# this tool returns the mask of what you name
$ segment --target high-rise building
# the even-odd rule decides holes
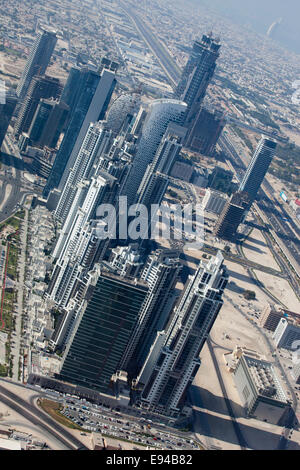
[[[54,149],[56,146],[59,138],[65,126],[68,116],[69,108],[65,103],[52,99],[41,99],[37,108],[29,129],[28,134],[31,144],[42,148],[46,146]]]
[[[107,393],[111,391],[110,386],[112,375],[120,369],[120,362],[131,336],[135,326],[148,289],[147,285],[143,282],[135,280],[129,280],[108,272],[102,269],[95,287],[86,300],[76,320],[72,334],[66,348],[60,373],[60,379],[88,388],[94,389],[100,392]]]
[[[233,374],[236,387],[247,416],[278,425],[285,414],[289,405],[287,397],[273,364],[256,357],[252,350],[248,352],[238,353],[239,358]]]
[[[275,153],[276,147],[277,146],[276,142],[262,135],[262,137],[256,149],[249,165],[246,171],[242,181],[239,187],[239,191],[243,191],[248,193],[250,198],[250,205],[252,204],[256,197],[259,189],[271,163]]]
[[[298,345],[300,344],[300,322],[290,318],[281,318],[273,335],[274,345],[275,343],[276,348],[280,349],[281,348],[289,350],[294,350],[298,349]]]
[[[212,37],[212,33],[208,35],[203,35],[201,40],[197,40],[194,42],[192,51],[183,72],[175,94],[177,98],[187,103],[187,108],[185,116],[185,125],[189,125],[195,119],[206,92],[208,86],[213,76],[216,66],[216,62],[219,56],[220,43]]]
[[[4,104],[0,103],[0,150],[8,128],[10,121],[15,109],[17,103],[17,99],[15,95],[10,93],[6,93],[5,102]]]
[[[20,79],[17,89],[17,93],[18,97],[22,100],[25,96],[29,88],[32,78],[36,75],[42,75],[45,73],[50,61],[51,56],[54,50],[57,40],[56,34],[54,32],[42,31],[38,36],[33,46],[26,63],[25,68]]]
[[[30,127],[33,119],[41,98],[51,98],[58,99],[61,93],[62,87],[60,81],[56,78],[38,75],[32,79],[27,93],[19,110],[14,129],[15,136],[18,137],[23,133],[28,133]]]
[[[117,274],[123,277],[138,277],[140,271],[144,264],[142,261],[142,256],[137,243],[134,243],[127,246],[118,246],[112,249],[109,261],[109,265],[115,270]]]
[[[217,111],[212,112],[202,106],[192,123],[184,145],[192,150],[204,155],[211,156],[213,155],[217,142],[222,132],[226,122],[221,112]]]
[[[144,268],[141,274],[141,279],[147,283],[149,289],[139,316],[135,329],[132,334],[131,339],[126,350],[121,364],[122,369],[126,370],[131,374],[137,374],[141,368],[145,360],[156,337],[157,332],[163,330],[169,319],[170,313],[179,294],[175,288],[182,266],[179,260],[179,254],[177,251],[165,250],[159,250],[149,255]]]
[[[248,193],[242,192],[235,192],[231,197],[226,203],[214,229],[214,235],[219,238],[230,240],[234,240],[239,225],[241,224],[249,206],[250,201]]]
[[[83,70],[77,67],[72,67],[69,72],[69,74],[61,95],[61,101],[68,105],[70,110],[70,116],[72,116],[74,108],[78,99],[77,94],[80,88]]]
[[[73,165],[91,122],[103,120],[116,83],[115,73],[103,69],[101,76],[94,72],[88,69],[81,70],[76,97],[76,103],[73,107],[73,111],[70,120],[69,124],[58,152],[50,175],[48,179],[43,192],[43,196],[47,197],[51,189],[58,187],[62,189]]]
[[[180,122],[186,110],[186,104],[180,101],[176,100],[161,99],[153,101],[150,105],[150,109],[148,113],[143,126],[140,140],[138,143],[138,148],[133,163],[132,169],[129,175],[124,192],[128,199],[128,205],[132,204],[138,197],[138,189],[149,164],[151,164],[154,158],[169,123],[172,122]]]
[[[223,304],[222,295],[228,281],[228,275],[226,269],[223,265],[223,258],[220,252],[206,263],[201,261],[195,274],[190,276],[183,293],[165,330],[158,333],[140,373],[135,382],[135,388],[140,391],[140,406],[167,415],[177,415],[184,404],[186,392],[193,380],[201,363],[199,356],[216,318]]]
[[[115,132],[117,134],[119,134],[127,119],[128,125],[133,119],[134,113],[139,103],[140,99],[139,95],[135,94],[122,94],[113,102],[108,110],[106,119],[108,128]]]
[[[168,126],[152,162],[147,168],[143,177],[137,193],[137,202],[148,206],[151,204],[159,204],[163,198],[169,182],[167,175],[170,175],[171,170],[174,163],[179,156],[182,146],[182,142],[186,133],[186,129],[179,125],[171,121]]]
[[[116,178],[101,170],[96,177],[92,177],[90,181],[85,181],[78,184],[78,189],[68,215],[62,229],[53,253],[53,258],[57,260],[55,264],[51,281],[48,290],[48,296],[60,306],[65,307],[76,290],[76,285],[84,273],[92,268],[94,264],[101,259],[101,253],[102,246],[105,241],[98,238],[97,233],[97,227],[95,223],[97,207],[101,204],[114,202],[117,185]]]
[[[96,158],[108,149],[111,143],[112,134],[110,130],[106,129],[105,121],[95,123],[91,123],[82,144],[77,156],[71,169],[54,214],[56,219],[63,223],[68,215],[76,193],[78,183],[84,179],[89,179],[93,166],[96,162]]]

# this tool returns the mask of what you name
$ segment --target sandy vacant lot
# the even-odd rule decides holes
[[[264,238],[260,230],[254,228],[247,239],[243,244],[243,251],[246,257],[247,258],[252,261],[274,269],[281,270],[277,263],[273,257],[271,252],[267,246]]]
[[[259,280],[263,283],[267,290],[268,290],[282,302],[289,310],[300,313],[300,303],[289,284],[286,280],[258,271],[255,272]]]

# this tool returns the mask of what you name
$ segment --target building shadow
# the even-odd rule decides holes
[[[12,155],[10,155],[4,152],[0,152],[0,162],[4,164],[5,165],[12,167],[21,171],[25,171],[34,174],[36,174],[33,170],[31,165],[30,165],[22,160]]]
[[[236,432],[238,428],[240,437],[246,442],[247,448],[255,450],[275,450],[284,449],[286,442],[281,436],[280,429],[276,432],[266,429],[262,429],[262,426],[270,426],[270,424],[266,424],[261,421],[251,418],[247,418],[244,408],[239,404],[230,400],[229,401],[235,417],[248,420],[242,423],[233,422],[229,415],[224,398],[220,396],[215,395],[204,388],[192,385],[190,394],[193,396],[193,422],[194,430],[203,436],[235,445],[239,444]],[[300,450],[300,445],[291,438],[293,446],[293,450]],[[278,425],[282,425],[281,421]],[[257,421],[257,426],[254,425]]]
[[[249,244],[250,243],[244,242],[242,245],[242,247],[250,250],[260,254],[264,253],[261,249]]]

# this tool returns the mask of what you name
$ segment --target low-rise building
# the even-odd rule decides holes
[[[298,342],[300,342],[300,323],[295,320],[289,320],[286,318],[281,318],[275,331],[273,337],[275,344],[277,348],[281,348],[289,350],[295,350]]]
[[[264,421],[275,424],[279,424],[282,417],[289,404],[284,391],[280,383],[272,364],[264,360],[258,358],[257,354],[245,353],[242,350],[235,367],[233,373],[236,386],[247,415],[258,419]]]

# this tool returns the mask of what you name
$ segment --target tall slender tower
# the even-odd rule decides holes
[[[77,190],[77,186],[80,181],[84,179],[89,179],[92,168],[98,155],[107,150],[111,141],[111,131],[107,130],[105,126],[105,121],[101,122],[91,123],[73,165],[71,169],[54,214],[56,219],[63,223],[66,219],[72,205]]]
[[[199,356],[215,320],[223,304],[222,296],[228,280],[228,275],[224,266],[222,254],[219,253],[206,264],[202,260],[195,274],[189,278],[182,296],[177,306],[166,330],[159,332],[136,382],[137,388],[141,390],[141,406],[166,415],[177,415],[184,403],[185,393],[193,380],[201,363]]]
[[[157,332],[161,330],[166,326],[169,316],[178,294],[175,288],[182,266],[179,260],[179,254],[177,251],[165,250],[157,250],[148,257],[146,264],[141,275],[141,279],[147,283],[149,290],[135,328],[132,334],[131,339],[126,349],[122,363],[122,368],[132,373],[134,371],[138,372],[141,368],[150,350],[151,346],[155,339]]]
[[[241,183],[239,187],[239,191],[247,192],[251,200],[250,207],[257,195],[259,189],[271,163],[274,156],[277,145],[275,141],[271,140],[263,135],[257,147]]]
[[[187,63],[183,72],[175,94],[177,98],[183,100],[188,105],[185,117],[185,125],[189,125],[196,116],[205,95],[208,86],[213,76],[216,66],[216,62],[219,56],[220,43],[212,37],[212,33],[208,35],[203,35],[201,40],[196,40],[193,45],[193,48]]]
[[[168,126],[159,146],[157,151],[151,164],[149,164],[145,172],[138,190],[138,197],[137,201],[144,204],[145,196],[150,183],[155,177],[156,171],[165,175],[170,175],[171,168],[178,157],[182,148],[182,142],[186,134],[187,129],[173,122],[171,122]]]
[[[51,56],[55,47],[57,40],[56,34],[53,32],[42,31],[38,36],[33,46],[27,61],[25,68],[21,77],[16,91],[18,97],[22,100],[25,96],[29,87],[31,81],[34,76],[38,74],[40,75],[44,74],[49,64]]]
[[[75,99],[76,103],[73,107],[73,110],[67,130],[65,134],[43,192],[43,196],[47,197],[51,189],[58,187],[62,189],[68,177],[70,169],[73,167],[76,157],[79,151],[91,122],[103,120],[113,92],[116,84],[115,73],[107,70],[103,70],[101,76],[93,71],[84,68],[81,72]]]
[[[49,297],[62,307],[66,306],[73,293],[76,291],[76,286],[77,282],[83,273],[92,268],[93,264],[99,259],[97,257],[99,245],[105,241],[97,239],[97,231],[94,222],[98,205],[102,203],[109,203],[114,200],[117,183],[116,178],[101,170],[96,177],[92,177],[89,183],[85,182],[79,183],[77,193],[69,212],[68,216],[63,226],[52,257],[57,258],[48,292]]]

